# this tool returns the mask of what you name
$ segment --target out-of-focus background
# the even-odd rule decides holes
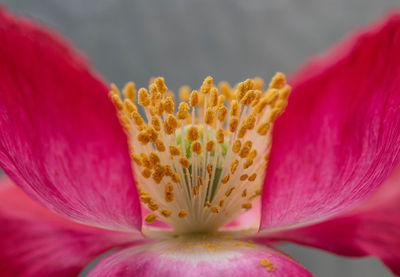
[[[0,0],[0,3],[17,13],[31,17],[55,28],[65,36],[88,56],[97,70],[110,82],[115,82],[120,86],[131,79],[139,86],[145,86],[151,76],[165,76],[168,87],[176,91],[180,85],[187,84],[196,88],[200,86],[204,77],[211,74],[216,81],[225,80],[234,83],[249,77],[259,76],[268,79],[277,71],[289,73],[310,56],[326,49],[351,30],[359,27],[381,16],[396,7],[400,7],[399,0],[219,0],[170,0],[166,1],[112,0]],[[363,259],[355,259],[343,258],[313,249],[287,244],[281,248],[297,259],[316,276],[328,277],[333,276],[392,276],[378,261],[371,258]]]

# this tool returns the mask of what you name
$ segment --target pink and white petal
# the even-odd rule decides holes
[[[273,249],[233,240],[221,242],[211,241],[186,242],[177,239],[174,241],[162,241],[146,245],[136,246],[118,251],[102,259],[98,263],[88,274],[89,277],[116,276],[124,276],[169,277],[182,276],[189,277],[206,276],[210,277],[229,276],[313,276],[307,270],[291,258]]]
[[[380,190],[364,203],[355,209],[347,213],[318,224],[269,235],[271,239],[286,240],[298,243],[323,249],[340,255],[353,256],[374,256],[378,258],[396,274],[400,276],[400,167],[394,173],[388,181],[382,186]]]
[[[113,248],[144,242],[139,232],[127,233],[109,231],[83,225],[67,220],[34,202],[20,189],[7,180],[0,180],[0,268],[1,276],[7,277],[22,276],[58,276],[62,277],[71,276],[77,276],[80,271],[99,255]]]
[[[108,99],[106,86],[90,71],[84,59],[64,41],[51,31],[27,19],[16,17],[0,8],[0,88],[0,166],[11,179],[32,197],[47,207],[58,213],[74,220],[92,225],[120,229],[140,229],[141,223],[140,205],[132,174],[126,136],[121,128],[112,105]]]
[[[261,229],[282,228],[309,224],[343,212],[357,205],[377,189],[391,173],[399,161],[400,141],[400,14],[394,14],[375,24],[350,36],[327,54],[313,60],[300,70],[289,82],[294,88],[287,109],[276,122],[273,132],[273,143],[262,196],[262,210]]]

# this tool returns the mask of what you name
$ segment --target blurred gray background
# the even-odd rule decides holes
[[[235,83],[249,77],[259,76],[268,79],[277,71],[290,72],[309,56],[324,50],[352,29],[363,25],[379,17],[386,12],[400,6],[400,0],[225,0],[167,0],[159,1],[145,0],[141,1],[131,0],[0,0],[2,4],[17,13],[30,16],[51,26],[67,37],[88,56],[97,70],[110,82],[115,82],[120,86],[131,79],[141,86],[145,86],[150,77],[161,75],[165,77],[169,88],[176,90],[182,84],[199,87],[204,77],[210,74],[218,81],[225,80]],[[365,259],[355,259],[343,258],[320,251],[288,244],[281,248],[298,260],[316,276],[393,276],[379,262],[371,258]]]

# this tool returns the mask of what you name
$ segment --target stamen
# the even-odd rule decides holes
[[[157,219],[168,224],[178,231],[187,232],[215,231],[241,213],[252,208],[251,202],[260,196],[264,173],[268,160],[271,143],[271,133],[275,119],[282,113],[286,106],[290,90],[282,73],[277,73],[270,82],[268,88],[264,89],[264,82],[261,78],[249,79],[240,83],[233,90],[227,82],[219,82],[218,87],[214,86],[212,77],[205,78],[199,90],[191,90],[186,86],[180,87],[179,94],[181,101],[175,114],[175,102],[162,77],[151,79],[148,89],[142,87],[136,92],[135,84],[131,81],[125,85],[121,92],[114,83],[110,85],[109,97],[114,105],[119,119],[128,136],[134,175],[143,206],[151,212],[143,219],[148,223],[153,223]]]

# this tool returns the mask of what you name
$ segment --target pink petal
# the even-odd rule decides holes
[[[77,221],[108,228],[131,229],[140,229],[141,223],[140,206],[132,175],[126,137],[121,128],[112,105],[107,96],[107,89],[101,81],[93,76],[84,60],[61,39],[51,31],[28,20],[13,16],[0,9],[0,165],[9,177],[31,196],[52,210]]]
[[[327,54],[314,60],[301,69],[292,80],[293,91],[286,111],[278,120],[274,128],[272,149],[262,197],[262,214],[261,229],[307,224],[332,216],[355,206],[377,189],[391,173],[399,160],[400,140],[400,15],[397,14],[351,36]]]
[[[345,214],[318,224],[274,234],[270,235],[271,238],[283,240],[287,240],[306,245],[324,249],[341,255],[352,256],[374,256],[380,259],[396,274],[400,276],[400,167],[373,197],[355,209]]]
[[[10,181],[0,180],[0,275],[5,277],[24,276],[39,276],[43,277],[52,276],[77,276],[80,271],[99,255],[115,247],[134,243],[141,238],[139,233],[123,233],[103,230],[78,224],[67,220],[38,205],[16,186],[12,186]]]
[[[185,245],[183,242],[176,241],[168,243],[162,242],[128,248],[117,252],[101,260],[88,275],[89,277],[118,276],[122,277],[126,276],[167,277],[183,276],[187,277],[208,276],[206,277],[235,276],[278,276],[282,277],[287,276],[313,276],[306,269],[289,257],[273,249],[255,245],[247,246],[218,247],[221,246],[213,242],[204,241],[201,246],[197,246],[193,243]],[[265,259],[268,266],[262,266],[260,261]],[[231,241],[232,245],[240,242]]]

